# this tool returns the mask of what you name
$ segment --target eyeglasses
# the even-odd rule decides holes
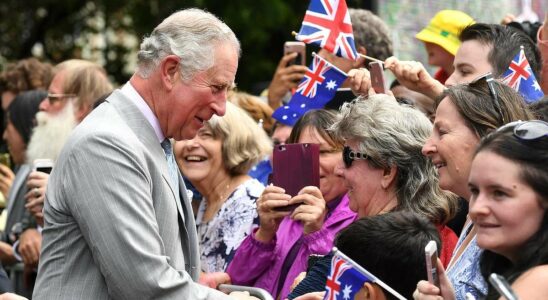
[[[74,94],[49,94],[48,93],[47,98],[51,105],[69,98],[74,98],[78,96]]]
[[[548,135],[548,123],[544,121],[538,120],[532,120],[530,121],[517,121],[506,124],[500,127],[497,131],[500,131],[506,128],[514,126],[513,132],[514,136],[522,140],[533,140],[541,138]]]
[[[346,146],[345,146],[343,150],[343,161],[345,165],[346,168],[350,168],[354,160],[366,160],[371,158],[367,155],[368,154],[353,151],[350,147]]]
[[[470,82],[469,85],[473,85],[478,83],[485,79],[486,82],[491,96],[495,106],[500,116],[503,123],[506,123],[506,121],[502,111],[499,98],[495,88],[495,80],[492,75],[491,73],[487,73]]]

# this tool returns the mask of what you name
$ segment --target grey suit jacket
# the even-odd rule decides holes
[[[151,126],[136,106],[119,91],[115,91],[109,98],[89,115],[75,130],[63,149],[49,180],[44,208],[45,225],[37,280],[33,299],[223,299],[229,296],[195,283],[199,273],[199,252],[193,213],[185,191],[184,183],[180,180],[181,191],[174,191],[170,183],[166,157]],[[176,202],[175,192],[179,192],[184,203]]]

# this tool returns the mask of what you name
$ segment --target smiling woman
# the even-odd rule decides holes
[[[248,170],[270,151],[270,142],[264,131],[243,110],[228,102],[226,113],[223,117],[215,116],[204,124],[193,139],[176,142],[174,148],[178,164],[182,172],[204,197],[200,204],[196,218],[197,229],[200,242],[202,272],[221,272],[225,270],[242,240],[250,233],[252,228],[258,221],[255,202],[264,189],[263,185],[247,175]]]
[[[475,149],[481,139],[509,121],[528,120],[533,117],[525,106],[523,100],[519,94],[509,87],[495,81],[489,82],[487,76],[483,76],[468,84],[449,87],[437,103],[436,113],[433,132],[422,148],[422,153],[431,159],[438,171],[439,184],[442,189],[448,190],[468,201],[472,195],[467,185]],[[487,289],[487,283],[481,275],[479,268],[479,262],[482,251],[478,246],[476,233],[477,227],[468,219],[463,229],[447,270],[448,277],[455,291],[456,299],[465,299],[467,292],[478,298],[485,296]],[[447,288],[445,292],[449,294],[451,289]]]

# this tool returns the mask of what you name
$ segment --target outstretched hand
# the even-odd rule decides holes
[[[391,70],[394,75],[400,84],[411,90],[424,94],[433,99],[437,98],[438,96],[442,94],[445,86],[431,76],[420,62],[412,61],[401,61],[394,57],[389,57],[384,64],[385,68]]]

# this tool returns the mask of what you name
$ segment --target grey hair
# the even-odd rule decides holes
[[[366,48],[368,56],[374,57],[384,61],[384,60],[393,55],[393,44],[390,35],[390,31],[386,23],[380,18],[368,10],[349,8],[349,13],[353,28],[356,48],[362,46]]]
[[[397,166],[396,185],[396,193],[398,201],[398,210],[406,210],[415,212],[424,216],[436,224],[443,224],[453,217],[456,211],[456,196],[441,190],[438,183],[437,173],[431,160],[424,156],[421,151],[432,130],[432,125],[428,118],[421,112],[406,105],[399,105],[392,97],[382,94],[378,94],[365,99],[359,98],[351,103],[347,103],[342,107],[339,119],[332,127],[336,135],[357,141],[359,145],[359,151],[364,152],[372,158],[368,162],[372,167],[385,169],[393,166]]]
[[[227,43],[236,49],[239,56],[241,51],[240,44],[233,31],[224,23],[212,14],[195,8],[178,11],[167,18],[153,30],[150,36],[144,38],[142,42],[137,56],[138,62],[138,67],[137,74],[146,79],[154,70],[158,66],[162,59],[169,55],[175,55],[181,58],[180,65],[182,79],[188,82],[197,72],[206,70],[213,66],[214,62],[214,53],[215,47],[221,43]]]

